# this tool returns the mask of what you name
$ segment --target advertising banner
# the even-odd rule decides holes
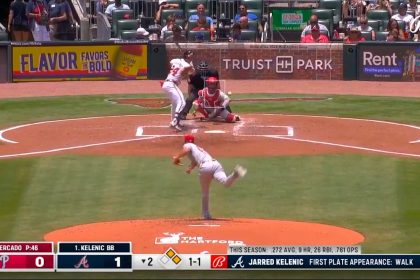
[[[147,79],[147,44],[136,43],[134,44],[103,44],[69,45],[61,46],[56,44],[52,45],[45,44],[39,45],[13,45],[12,48],[12,82],[31,81],[83,80],[130,80]]]
[[[304,29],[308,22],[312,12],[310,8],[283,8],[279,7],[272,10],[272,14],[273,30],[276,31],[300,31]]]
[[[358,45],[358,74],[359,80],[392,81],[420,81],[420,44],[412,43],[395,43],[365,44],[363,43]]]

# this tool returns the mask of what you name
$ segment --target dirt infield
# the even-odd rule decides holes
[[[351,95],[389,96],[420,97],[420,93],[417,82],[384,82],[350,81],[300,80],[227,80],[226,83],[228,90],[234,94],[245,93],[269,93],[324,94]],[[154,80],[143,80],[141,81],[82,81],[48,82],[8,83],[0,84],[0,98],[12,98],[42,96],[85,95],[122,94],[163,93],[158,81]],[[186,93],[187,86],[187,82],[181,83],[181,89]]]
[[[242,116],[242,121],[234,124],[219,122],[202,122],[196,119],[192,119],[185,122],[184,132],[197,134],[197,141],[216,156],[262,156],[299,155],[333,153],[373,153],[420,158],[420,145],[414,141],[420,140],[420,127],[380,121],[317,116],[266,114],[247,114]],[[182,133],[178,133],[168,127],[170,117],[166,115],[131,115],[123,116],[96,117],[43,122],[8,128],[0,131],[0,139],[7,144],[0,146],[0,158],[66,153],[144,156],[169,156],[174,153],[174,149],[182,144]],[[217,143],[225,143],[222,151]]]

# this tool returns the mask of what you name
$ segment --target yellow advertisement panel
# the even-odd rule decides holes
[[[22,46],[18,45],[12,47],[13,65],[13,73],[12,78],[14,82],[25,81],[79,80],[130,80],[147,79],[147,44],[126,44],[122,45],[94,45],[74,46],[44,45],[38,46],[28,45]]]

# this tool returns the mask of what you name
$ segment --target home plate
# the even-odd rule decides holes
[[[206,130],[208,131],[204,131],[204,133],[215,134],[221,134],[226,132],[223,130]]]

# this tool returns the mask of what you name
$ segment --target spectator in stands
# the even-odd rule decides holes
[[[177,3],[168,3],[167,0],[159,0],[159,7],[158,11],[157,11],[155,16],[155,20],[157,23],[161,23],[161,16],[162,10],[167,9],[177,9],[179,8],[179,4]]]
[[[175,24],[172,28],[172,30],[173,34],[165,39],[164,42],[171,43],[187,42],[187,38],[182,34],[182,28],[178,25]]]
[[[166,19],[166,25],[161,29],[160,38],[163,42],[164,38],[164,35],[165,31],[171,31],[175,23],[175,19],[173,15],[168,15]]]
[[[392,14],[392,8],[390,2],[387,0],[377,0],[377,2],[370,3],[366,8],[366,12],[368,12],[370,10],[387,10],[388,12],[390,18]]]
[[[197,20],[197,26],[196,26],[191,30],[196,31],[210,31],[210,28],[208,24],[207,23],[206,18],[202,17],[201,17]]]
[[[344,43],[354,43],[363,42],[367,40],[363,37],[362,36],[361,31],[356,28],[358,27],[352,27],[348,34],[349,35],[344,38]]]
[[[362,16],[359,20],[359,26],[357,26],[357,30],[362,31],[371,32],[371,36],[373,41],[376,40],[376,33],[374,29],[370,26],[368,24],[368,20],[366,16]]]
[[[108,0],[97,0],[95,10],[95,14],[96,16],[99,12],[105,14],[105,12],[109,4]]]
[[[257,15],[251,12],[248,12],[248,9],[246,5],[245,4],[241,4],[239,7],[239,13],[235,15],[234,22],[236,23],[240,23],[240,19],[243,17],[247,17],[248,21],[258,21],[258,25],[257,28],[260,33],[263,31],[263,28],[259,19]]]
[[[402,29],[400,29],[398,22],[394,19],[390,19],[388,23],[386,31],[388,31],[387,41],[406,41],[407,39]]]
[[[149,38],[149,32],[144,28],[140,26],[139,26],[136,31],[137,32],[136,39],[142,40],[146,39],[147,41]]]
[[[48,6],[45,0],[30,0],[27,4],[26,10],[26,14],[29,20],[29,25],[31,29],[34,41],[50,41],[49,31],[47,30],[48,22]]]
[[[241,27],[239,23],[234,23],[231,29],[231,33],[229,39],[230,42],[236,42],[241,40]]]
[[[107,17],[110,22],[112,21],[112,11],[118,9],[130,9],[130,7],[128,5],[124,4],[122,4],[121,0],[115,0],[115,3],[113,4],[108,5],[105,11],[105,13]]]
[[[407,6],[408,12],[410,12],[412,11],[414,18],[420,15],[420,5],[417,5],[417,0],[409,0],[409,2]]]
[[[301,43],[328,43],[329,41],[328,37],[320,32],[320,27],[317,23],[316,25],[313,25],[311,29],[311,33],[306,35],[302,38],[301,39]]]
[[[24,41],[29,41],[30,37],[30,31],[29,22],[26,13],[26,3],[22,0],[16,0],[11,3],[9,13],[7,30],[12,34],[12,40],[21,42]]]
[[[396,20],[399,21],[403,21],[404,23],[404,31],[407,38],[408,38],[408,33],[410,24],[414,19],[413,15],[407,14],[407,4],[403,3],[401,3],[398,8],[398,13],[392,16],[391,18]]]
[[[311,15],[309,22],[309,26],[308,24],[303,30],[301,34],[301,39],[305,37],[306,35],[310,34],[312,27],[316,25],[320,28],[320,31],[326,32],[328,37],[330,35],[329,32],[329,30],[325,25],[321,24],[318,23],[318,16],[316,15]]]
[[[258,20],[258,16],[255,14],[251,12],[248,12],[248,9],[246,5],[245,4],[241,4],[239,7],[239,11],[235,16],[234,20],[235,22],[239,22],[240,18],[244,16],[245,16],[249,19],[248,20],[254,21],[252,20]]]
[[[344,0],[342,3],[342,16],[344,21],[350,20],[354,20],[354,18],[359,18],[365,14],[367,4],[366,1],[362,0]]]
[[[188,20],[189,22],[194,21],[199,21],[197,20],[201,17],[205,17],[207,22],[210,27],[211,39],[214,40],[215,32],[214,24],[212,18],[208,16],[206,16],[205,12],[206,8],[204,4],[202,3],[201,3],[197,5],[197,11],[196,13],[191,15]],[[188,30],[188,24],[187,22],[186,30]]]
[[[238,22],[241,28],[241,30],[248,29],[249,29],[249,26],[248,17],[244,16],[242,16],[239,20]]]
[[[66,0],[50,0],[49,5],[49,22],[48,20],[49,25],[50,39],[53,40],[74,40],[74,31],[72,27],[73,17],[70,6]]]

